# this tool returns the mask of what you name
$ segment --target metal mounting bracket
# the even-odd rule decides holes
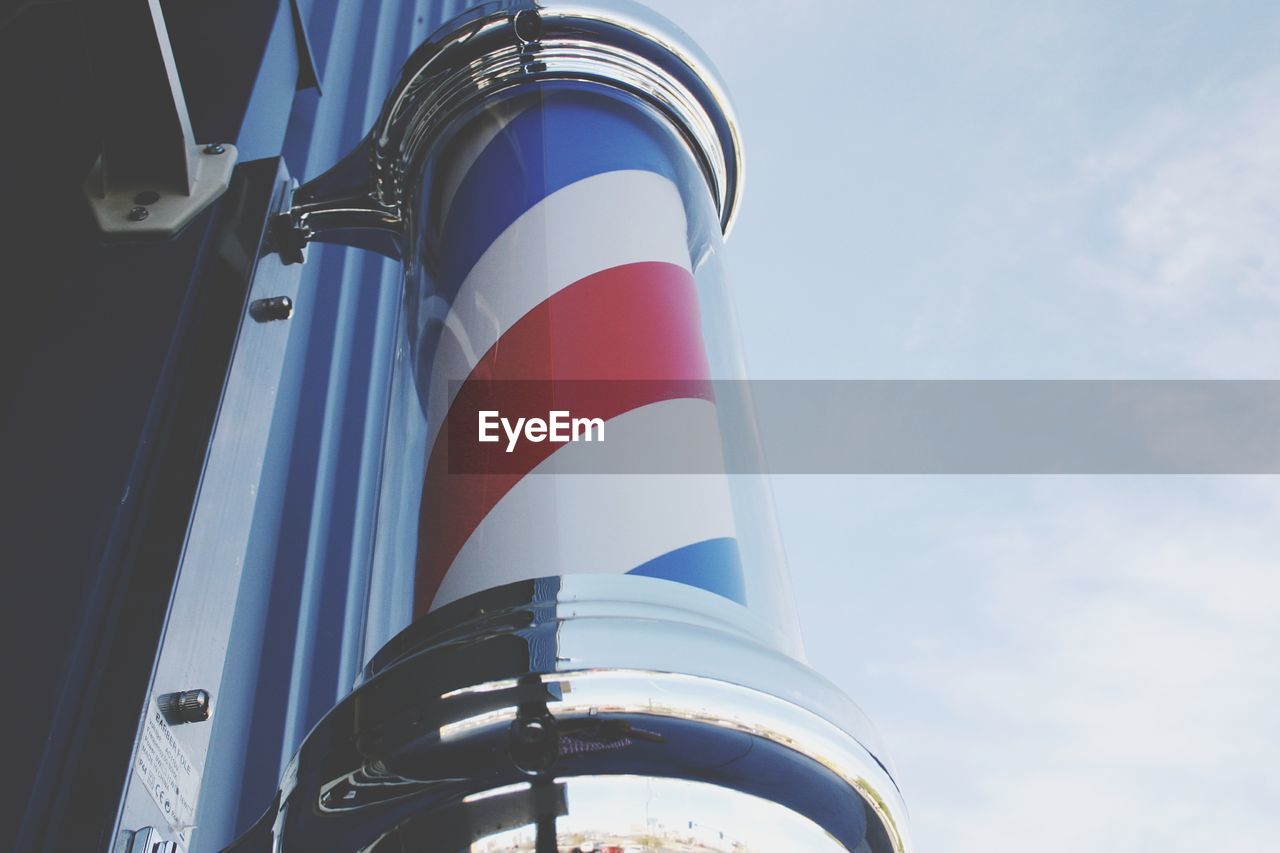
[[[104,234],[114,236],[167,236],[175,233],[226,190],[237,158],[236,147],[229,145],[189,146],[188,153],[190,188],[186,194],[159,178],[148,180],[142,175],[114,185],[109,180],[109,167],[101,156],[86,178],[85,191],[99,228]]]
[[[102,0],[84,6],[88,31],[95,33],[91,48],[93,68],[102,110],[103,152],[85,180],[85,192],[100,230],[110,237],[164,237],[174,234],[227,189],[238,153],[231,144],[196,144],[159,0]]]

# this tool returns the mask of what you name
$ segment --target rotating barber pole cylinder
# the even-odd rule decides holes
[[[907,849],[901,800],[870,725],[852,703],[804,665],[746,396],[719,255],[741,193],[742,164],[736,123],[710,63],[672,25],[633,5],[505,2],[481,5],[445,27],[414,54],[366,143],[329,173],[302,188],[275,235],[286,254],[310,239],[366,245],[404,258],[405,284],[381,477],[360,684],[309,735],[286,775],[277,805],[240,845],[303,850],[565,850],[644,843],[651,849],[842,849],[883,853]]]
[[[416,615],[503,583],[549,575],[600,573],[661,577],[710,590],[745,605],[746,597],[727,477],[722,474],[628,471],[633,456],[662,456],[670,437],[717,451],[719,426],[692,258],[718,249],[719,226],[706,184],[682,141],[632,99],[563,81],[493,104],[442,153],[438,198],[438,248],[419,268],[419,318],[413,367],[425,412],[427,458],[419,521],[414,597]],[[578,456],[590,473],[551,473]],[[680,187],[691,188],[688,213]],[[512,428],[533,423],[535,434]]]

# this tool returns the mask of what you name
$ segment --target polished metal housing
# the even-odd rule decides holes
[[[777,649],[748,611],[712,593],[656,579],[606,575],[577,575],[520,582],[479,593],[436,611],[404,631],[368,664],[358,688],[316,726],[285,773],[276,808],[236,849],[401,851],[518,849],[520,838],[541,840],[537,849],[570,850],[586,840],[622,844],[646,837],[651,849],[678,849],[691,836],[717,850],[844,849],[870,853],[897,853],[906,849],[904,808],[869,721],[831,683]],[[639,819],[654,798],[664,804]]]
[[[357,245],[399,258],[403,251],[401,240],[426,155],[445,128],[480,101],[515,87],[551,80],[582,80],[630,93],[666,116],[684,139],[702,169],[718,210],[724,234],[732,228],[743,186],[743,154],[737,121],[716,71],[690,39],[665,20],[636,4],[614,0],[579,2],[500,0],[470,9],[415,50],[367,138],[335,167],[304,185],[295,194],[292,210],[277,223],[275,239],[282,254],[299,258],[302,245],[313,240]]]

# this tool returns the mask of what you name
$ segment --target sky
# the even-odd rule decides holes
[[[1252,2],[899,2],[650,0],[698,41],[719,67],[737,104],[746,143],[748,175],[741,215],[724,255],[753,378],[1280,379],[1280,5]],[[1280,832],[1280,724],[1280,484],[1275,477],[866,477],[775,476],[773,488],[810,662],[861,704],[882,730],[906,798],[918,850],[950,853],[1273,850]]]

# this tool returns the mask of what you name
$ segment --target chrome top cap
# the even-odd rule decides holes
[[[662,112],[682,135],[701,166],[717,206],[723,231],[728,234],[737,210],[743,182],[742,146],[737,121],[718,73],[692,40],[666,19],[629,0],[549,0],[498,0],[477,6],[452,20],[430,37],[409,59],[372,133],[377,201],[391,209],[403,204],[402,187],[412,184],[400,176],[413,176],[430,143],[451,120],[482,97],[525,83],[557,79],[595,82],[629,92]]]

